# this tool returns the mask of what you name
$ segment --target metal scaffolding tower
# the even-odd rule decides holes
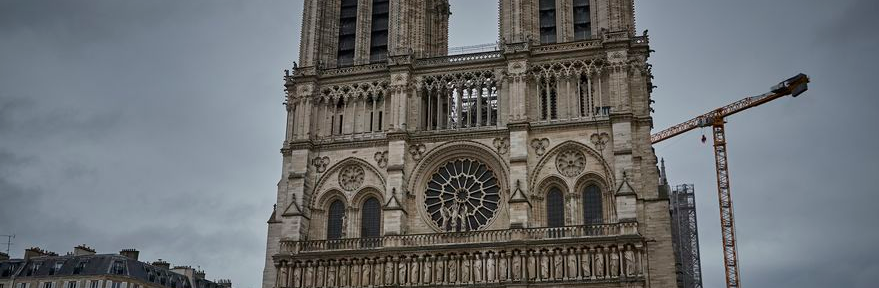
[[[674,187],[670,196],[670,208],[672,224],[672,234],[678,277],[678,287],[685,288],[702,288],[702,283],[701,262],[700,258],[695,197],[694,185],[690,184],[685,184]]]

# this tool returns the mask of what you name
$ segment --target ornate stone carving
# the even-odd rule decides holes
[[[423,204],[427,215],[438,228],[444,231],[471,231],[485,229],[497,213],[500,203],[500,189],[498,181],[493,172],[485,164],[473,159],[458,159],[440,166],[430,179],[425,188],[425,199]]]
[[[563,175],[569,177],[574,177],[579,175],[585,170],[586,162],[586,156],[582,152],[572,149],[571,149],[560,152],[556,158],[556,166],[559,172]]]
[[[423,157],[426,152],[426,146],[423,144],[414,144],[409,146],[409,151],[412,156],[414,160],[418,161]]]
[[[363,168],[359,165],[355,164],[351,164],[342,168],[339,173],[338,178],[339,183],[340,187],[347,191],[354,191],[359,188],[363,184],[365,172]]]
[[[609,263],[608,272],[610,277],[617,277],[621,274],[619,273],[620,263],[620,257],[618,251],[612,250],[611,251],[609,257],[610,259],[608,265]]]
[[[374,158],[379,168],[386,168],[388,163],[388,151],[384,151],[386,152],[377,152],[374,156]]]
[[[636,275],[640,273],[636,267],[635,257],[635,253],[631,249],[627,249],[624,253],[625,264],[626,270],[626,275],[628,276],[632,276]]]
[[[509,152],[509,139],[507,138],[495,138],[493,142],[494,146],[497,150],[500,155],[504,155]]]
[[[603,133],[594,133],[590,138],[591,143],[595,146],[595,148],[601,152],[606,148],[606,144],[610,141],[610,137],[607,133],[601,132]]]
[[[327,167],[330,163],[330,159],[327,155],[323,157],[317,157],[312,160],[312,164],[315,168],[318,174],[319,173],[323,173],[326,171]]]
[[[604,262],[604,257],[603,253],[599,250],[596,250],[593,257],[594,268],[593,271],[595,276],[599,278],[603,278],[605,274],[604,271],[605,267]]]
[[[531,146],[535,151],[535,153],[539,156],[543,156],[548,148],[550,144],[550,140],[547,138],[544,138],[540,139],[533,139],[531,142]]]

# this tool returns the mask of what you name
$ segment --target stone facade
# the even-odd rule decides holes
[[[441,0],[358,0],[354,65],[344,65],[333,57],[338,48],[340,12],[350,1],[305,0],[300,64],[285,75],[288,117],[281,180],[278,185],[277,203],[270,216],[263,288],[312,287],[439,286],[505,286],[673,287],[676,283],[667,196],[659,191],[659,172],[650,140],[652,121],[649,104],[652,88],[647,35],[635,35],[632,0],[500,0],[499,51],[447,56],[448,2]],[[369,16],[385,2],[389,3],[388,57],[381,62],[370,56]],[[379,237],[365,237],[370,216],[365,205],[371,198],[381,202]],[[550,225],[549,214],[560,215],[564,225]],[[554,203],[549,191],[561,191],[561,205]],[[547,29],[546,15],[552,15],[553,29]],[[341,202],[345,210],[331,208]]]

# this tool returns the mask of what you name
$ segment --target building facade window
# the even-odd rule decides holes
[[[583,190],[583,200],[584,222],[587,224],[603,224],[603,210],[601,193],[601,189],[595,184],[590,184]]]
[[[337,56],[338,66],[350,66],[354,64],[355,47],[357,24],[358,0],[341,0],[341,5],[339,23],[338,48]]]
[[[379,201],[375,197],[371,197],[365,201],[362,207],[361,214],[361,238],[376,238],[380,237],[381,213],[381,209]]]
[[[67,283],[67,288],[77,288],[77,282],[75,281],[71,281]]]
[[[111,268],[111,273],[118,275],[122,275],[126,273],[125,272],[124,263],[121,261],[114,261]]]
[[[336,200],[331,203],[328,211],[327,220],[327,240],[336,240],[342,238],[345,214],[345,207],[341,200]]]
[[[539,0],[539,17],[540,41],[542,44],[557,43],[556,14],[556,0]]]
[[[27,288],[28,284],[27,286],[27,283],[19,283],[19,288]]]
[[[564,196],[561,190],[553,186],[547,194],[546,199],[547,227],[561,227],[565,226],[564,203]]]
[[[379,62],[387,59],[388,47],[388,40],[389,4],[389,0],[373,0],[372,5],[372,13],[370,45],[370,62]]]
[[[591,21],[589,0],[574,0],[573,10],[574,40],[583,40],[591,38]]]
[[[99,288],[99,281],[97,280],[92,280],[90,283],[90,288]]]
[[[43,288],[53,288],[54,284],[53,282],[44,282],[43,284]]]

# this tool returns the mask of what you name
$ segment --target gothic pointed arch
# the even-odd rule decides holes
[[[365,188],[373,188],[383,195],[386,184],[386,179],[383,173],[373,165],[367,161],[356,157],[349,157],[333,165],[323,173],[317,182],[313,191],[309,204],[314,203],[317,199],[321,199],[325,193],[334,190],[342,191],[347,200],[352,200],[358,190],[359,191]]]

